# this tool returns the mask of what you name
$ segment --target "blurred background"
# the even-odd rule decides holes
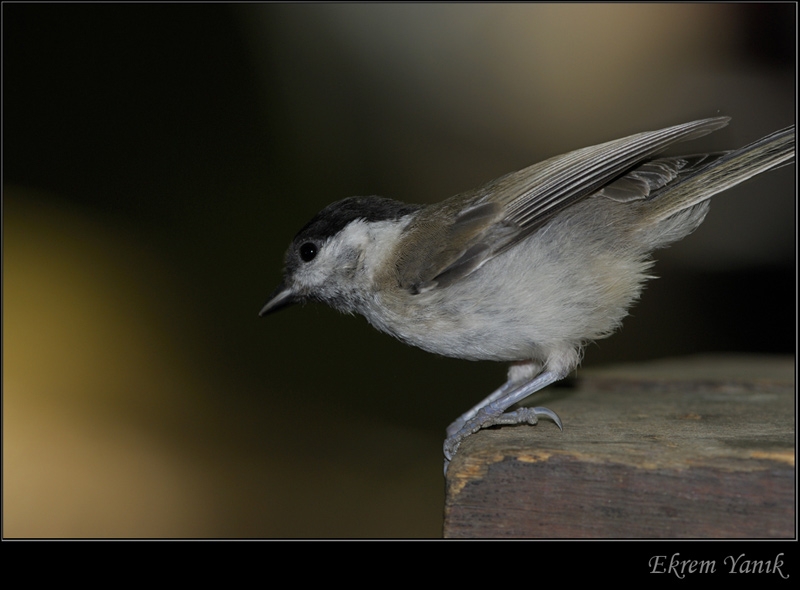
[[[379,194],[411,202],[432,203],[558,153],[715,114],[734,117],[730,126],[683,148],[687,152],[736,148],[795,121],[795,4],[437,5],[3,4],[3,536],[8,537],[440,537],[444,492],[441,449],[445,425],[504,381],[506,366],[438,358],[378,334],[361,318],[345,317],[319,305],[298,306],[261,320],[256,314],[280,279],[283,252],[296,231],[322,206],[349,195]],[[794,354],[795,341],[795,166],[788,165],[717,197],[706,222],[694,235],[657,255],[656,275],[619,334],[588,347],[583,366],[719,351]],[[547,403],[558,412],[557,393]]]

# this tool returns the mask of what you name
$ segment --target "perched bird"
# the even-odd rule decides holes
[[[448,426],[444,445],[445,469],[464,438],[482,428],[496,424],[537,423],[539,415],[548,416],[561,428],[560,418],[548,408],[528,407],[506,411],[533,393],[568,375],[578,364],[585,344],[610,335],[619,325],[648,278],[652,252],[688,235],[701,224],[709,208],[709,198],[758,174],[794,161],[795,126],[776,132],[736,151],[659,158],[657,154],[675,143],[701,137],[728,124],[729,117],[715,117],[635,135],[564,154],[501,177],[477,188],[431,205],[413,205],[375,196],[347,198],[325,207],[296,234],[286,254],[283,281],[260,312],[262,316],[295,302],[318,300],[344,312],[361,314],[376,328],[424,350],[455,358],[511,362],[507,382]]]

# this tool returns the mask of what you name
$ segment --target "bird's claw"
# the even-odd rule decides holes
[[[464,439],[483,428],[496,425],[509,425],[526,423],[532,425],[538,424],[538,416],[547,416],[563,431],[562,421],[556,413],[548,408],[542,407],[524,407],[511,412],[505,413],[495,416],[491,416],[482,411],[463,425],[461,429],[446,438],[443,448],[445,458],[444,469],[445,476],[450,462]]]

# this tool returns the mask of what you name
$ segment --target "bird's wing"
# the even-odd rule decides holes
[[[492,181],[479,188],[427,208],[409,229],[409,239],[428,248],[408,247],[397,265],[400,286],[414,293],[445,286],[477,269],[487,261],[523,240],[565,209],[602,190],[604,196],[617,200],[634,200],[642,198],[673,180],[685,165],[698,163],[679,158],[664,158],[637,166],[674,143],[697,138],[727,125],[729,117],[717,117],[687,123],[656,131],[642,133],[557,156]]]

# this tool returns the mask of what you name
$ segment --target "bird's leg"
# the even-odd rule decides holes
[[[533,361],[527,361],[525,362],[515,363],[510,370],[507,381],[503,385],[462,415],[447,427],[446,433],[448,437],[451,437],[461,430],[465,423],[472,418],[483,408],[487,405],[501,398],[514,389],[528,381],[541,372],[542,368],[541,362]]]
[[[555,413],[546,408],[522,408],[516,411],[504,414],[506,409],[565,376],[565,371],[545,370],[530,380],[520,383],[511,380],[457,420],[447,429],[448,436],[444,443],[445,465],[445,472],[450,461],[463,440],[468,436],[483,428],[498,424],[537,423],[539,415],[549,416],[562,429],[561,421]]]
[[[505,395],[518,385],[508,380],[506,383],[484,399],[478,404],[465,413],[447,427],[446,433],[448,438],[451,437],[461,430],[466,422],[473,418],[484,406],[497,400]]]

